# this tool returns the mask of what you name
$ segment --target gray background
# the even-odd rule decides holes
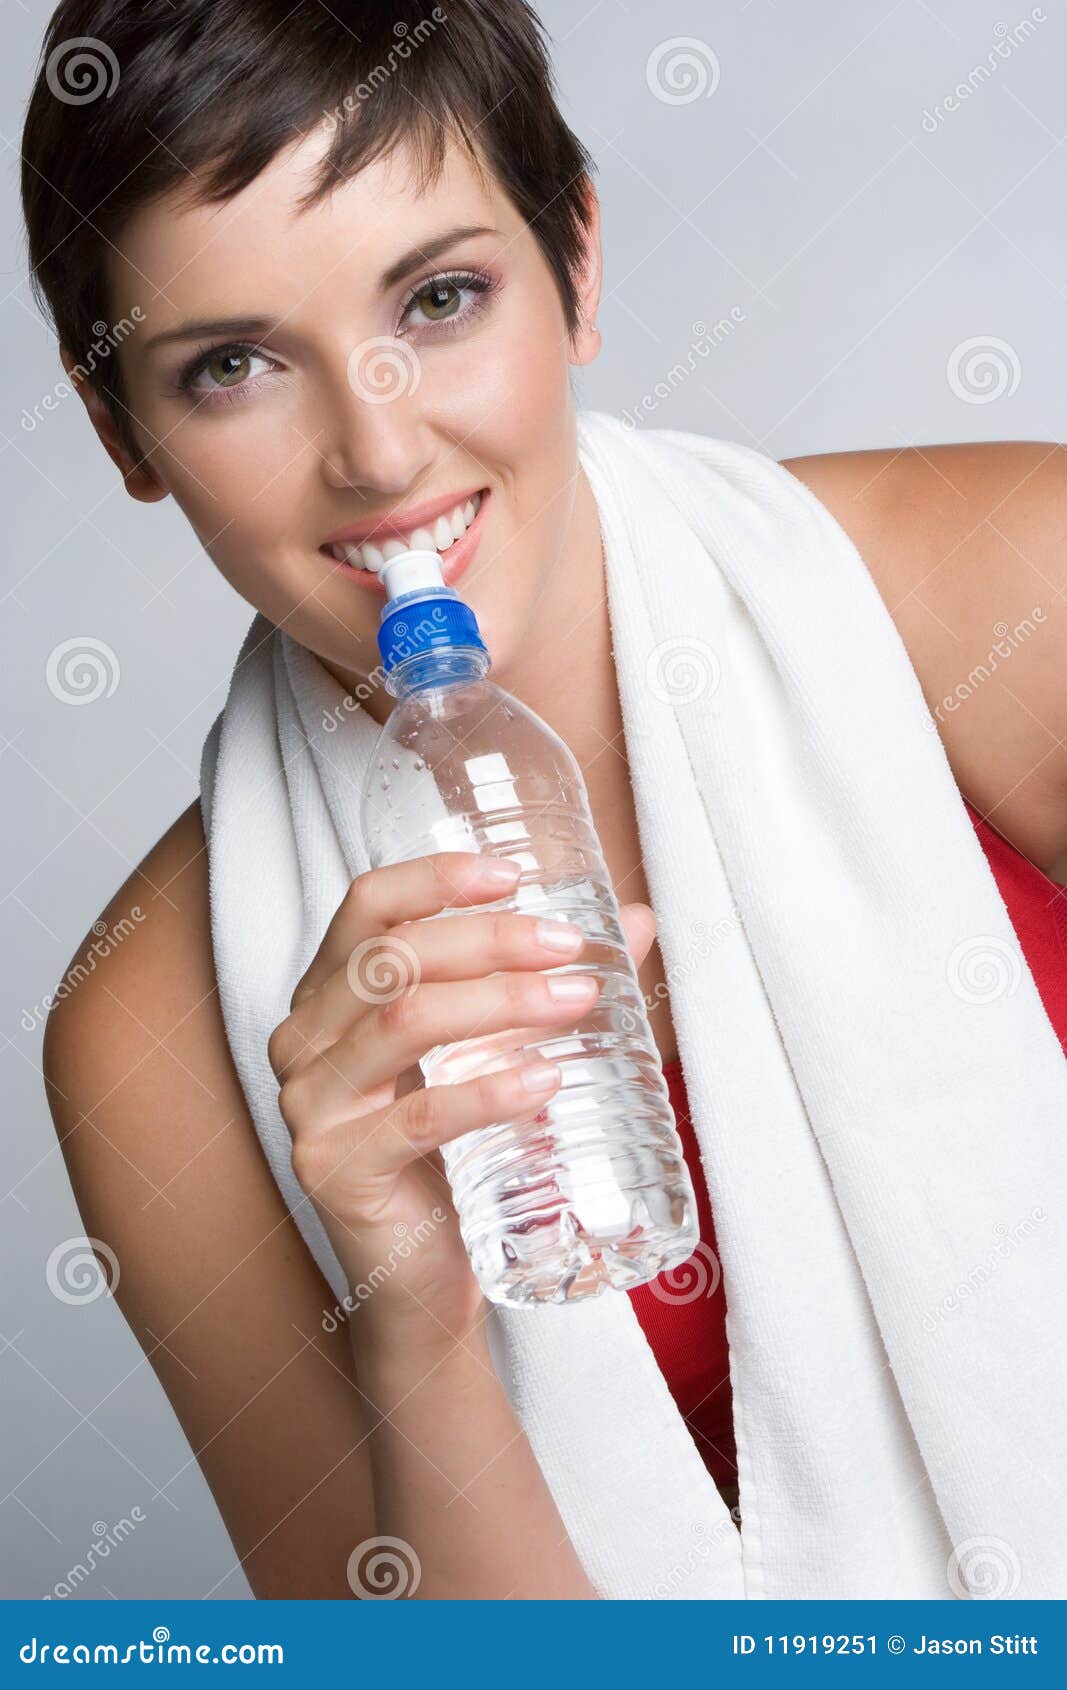
[[[777,457],[870,446],[982,439],[1062,439],[1067,158],[1062,137],[1067,24],[1062,0],[1035,9],[998,0],[817,0],[817,4],[543,0],[565,113],[598,162],[606,265],[602,356],[577,384],[584,404],[756,445]],[[6,380],[0,425],[9,552],[2,617],[7,643],[2,857],[3,1081],[6,1106],[0,1392],[14,1419],[0,1456],[5,1596],[43,1597],[86,1554],[95,1532],[140,1508],[146,1519],[80,1590],[85,1597],[246,1596],[249,1590],[176,1420],[112,1299],[71,1307],[48,1292],[44,1270],[51,1250],[82,1231],[41,1091],[39,1003],[63,975],[75,945],[128,872],[195,794],[200,744],[220,705],[249,610],[218,577],[173,503],[144,506],[127,499],[76,398],[65,399],[31,431],[22,422],[63,373],[52,340],[30,301],[17,200],[17,144],[48,4],[6,8],[2,85],[7,260],[2,311]],[[59,702],[45,682],[48,657],[64,640],[105,640],[120,663],[116,690],[83,709]],[[645,77],[650,55],[673,37],[690,37],[709,91],[675,104],[654,96]],[[1024,18],[1037,28],[984,78],[970,75]],[[990,356],[969,368],[965,342],[992,343]],[[943,101],[970,77],[971,92],[952,113]],[[696,354],[700,329],[729,323]]]

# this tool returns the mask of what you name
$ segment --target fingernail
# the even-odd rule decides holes
[[[519,1078],[523,1087],[530,1092],[542,1092],[554,1086],[561,1079],[561,1071],[558,1065],[542,1062],[524,1065],[519,1071]]]
[[[572,1003],[589,1000],[593,995],[593,987],[598,987],[598,983],[589,977],[557,976],[549,976],[547,982],[547,988],[551,996],[558,1001]]]
[[[509,886],[514,884],[521,872],[520,865],[514,862],[489,859],[484,859],[479,862],[476,875],[484,884],[494,886]]]
[[[573,924],[549,920],[539,920],[536,925],[536,939],[542,947],[562,952],[573,953],[580,949],[584,940],[584,935],[581,929]]]

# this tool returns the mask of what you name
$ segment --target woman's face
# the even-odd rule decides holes
[[[565,550],[578,463],[568,368],[596,355],[595,328],[568,337],[555,280],[531,232],[495,182],[481,180],[462,148],[453,146],[437,184],[417,198],[404,149],[368,167],[310,211],[296,209],[328,136],[325,127],[280,156],[238,196],[211,207],[190,207],[173,198],[145,207],[126,226],[108,276],[120,317],[139,303],[144,319],[122,348],[123,374],[136,437],[147,450],[147,471],[127,477],[130,493],[147,500],[173,494],[213,561],[241,595],[346,679],[370,675],[379,663],[375,637],[385,596],[373,576],[327,554],[339,531],[354,527],[359,537],[385,517],[409,536],[412,508],[481,504],[472,541],[457,543],[458,589],[474,608],[497,670],[505,672]],[[600,282],[595,207],[582,314],[593,322]],[[442,548],[445,533],[431,520],[422,523]],[[461,226],[486,231],[440,241]],[[224,322],[224,332],[189,325]]]

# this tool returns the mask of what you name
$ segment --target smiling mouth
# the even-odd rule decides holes
[[[361,544],[331,543],[320,548],[327,556],[354,569],[376,576],[384,563],[411,550],[431,550],[443,554],[459,541],[475,521],[486,491],[482,490],[437,519],[431,524],[416,528],[402,538],[392,536],[380,543],[366,541]]]

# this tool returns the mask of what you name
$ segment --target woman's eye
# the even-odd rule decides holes
[[[235,347],[213,352],[188,374],[183,383],[186,390],[207,395],[222,389],[232,389],[245,385],[250,374],[257,373],[251,367],[257,363],[267,368],[272,361],[250,348]]]
[[[423,284],[410,298],[402,313],[401,322],[429,329],[440,324],[456,329],[476,317],[484,309],[486,301],[478,296],[494,292],[494,283],[487,277],[473,272],[468,275],[438,276]]]
[[[440,321],[454,315],[459,303],[462,290],[453,282],[439,282],[433,284],[428,291],[417,296],[414,302],[430,321]]]

